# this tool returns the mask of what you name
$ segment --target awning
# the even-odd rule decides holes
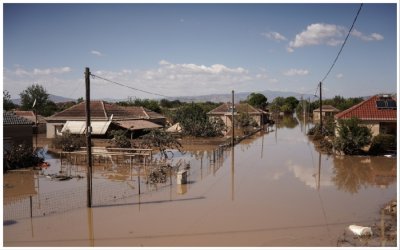
[[[118,125],[127,129],[134,130],[151,129],[158,128],[162,128],[162,126],[158,124],[145,120],[129,120],[125,121],[114,121],[114,123]]]
[[[68,130],[69,130],[71,134],[84,134],[86,131],[86,121],[67,121],[63,127],[61,131],[62,133],[67,131]],[[91,121],[92,133],[90,134],[99,135],[104,135],[108,129],[108,128],[111,123],[111,121]]]

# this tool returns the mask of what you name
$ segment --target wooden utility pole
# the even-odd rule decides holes
[[[235,136],[234,129],[235,131],[234,124],[234,112],[235,108],[234,103],[234,90],[232,90],[232,147],[234,147],[235,140]]]
[[[86,100],[86,136],[87,142],[86,140],[87,148],[87,162],[88,166],[87,173],[87,205],[88,207],[92,207],[92,160],[91,139],[91,134],[92,130],[91,126],[90,99],[90,71],[88,67],[86,67],[85,70],[85,78]]]
[[[322,134],[323,129],[323,125],[322,110],[322,83],[321,81],[319,85],[320,89],[320,93],[319,102],[320,108],[319,112],[320,116],[320,129]]]

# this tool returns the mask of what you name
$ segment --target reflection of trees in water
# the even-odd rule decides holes
[[[360,188],[375,185],[387,186],[396,180],[395,160],[379,157],[352,157],[346,156],[342,157],[338,156],[333,159],[334,167],[332,180],[339,189],[352,193],[357,193]]]
[[[291,129],[296,127],[299,124],[297,119],[292,115],[285,115],[284,116],[280,116],[276,119],[278,119],[278,121],[276,121],[276,124],[277,128],[285,128],[283,127],[289,128]]]

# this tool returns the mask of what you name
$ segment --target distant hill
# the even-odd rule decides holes
[[[56,96],[56,95],[49,94],[49,99],[55,103],[67,102],[70,101],[77,101],[74,99],[68,98],[60,96]],[[13,99],[11,100],[14,104],[19,105],[21,104],[21,99],[19,98],[17,99]]]
[[[182,102],[203,102],[207,101],[214,102],[230,102],[232,97],[230,93],[226,94],[216,94],[196,96],[183,96],[171,98],[167,98],[170,100],[174,100],[178,99]],[[285,97],[293,96],[300,100],[302,95],[304,100],[309,98],[311,99],[315,96],[308,94],[302,94],[295,92],[274,91],[268,90],[266,90],[258,93],[260,93],[267,97],[268,102],[272,102],[276,97],[282,97],[287,98]],[[235,94],[235,103],[246,99],[252,92],[239,92]]]

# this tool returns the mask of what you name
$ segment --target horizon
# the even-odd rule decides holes
[[[91,77],[91,95],[93,99],[111,98],[118,99],[136,98],[145,99],[159,99],[154,93],[167,97],[178,97],[227,94],[233,89],[236,93],[273,91],[292,92],[303,94],[314,94],[318,84],[329,69],[343,42],[360,5],[356,3],[273,4],[269,3],[245,4],[177,4],[25,4],[3,3],[3,90],[7,90],[13,99],[19,98],[19,93],[33,84],[42,85],[49,94],[74,99],[84,96],[84,68],[88,66],[94,75],[108,79],[114,83]],[[353,30],[335,66],[323,83],[323,97],[331,98],[335,96],[352,97],[369,96],[380,93],[397,93],[397,7],[395,3],[364,3]],[[129,87],[116,86],[115,82]]]

